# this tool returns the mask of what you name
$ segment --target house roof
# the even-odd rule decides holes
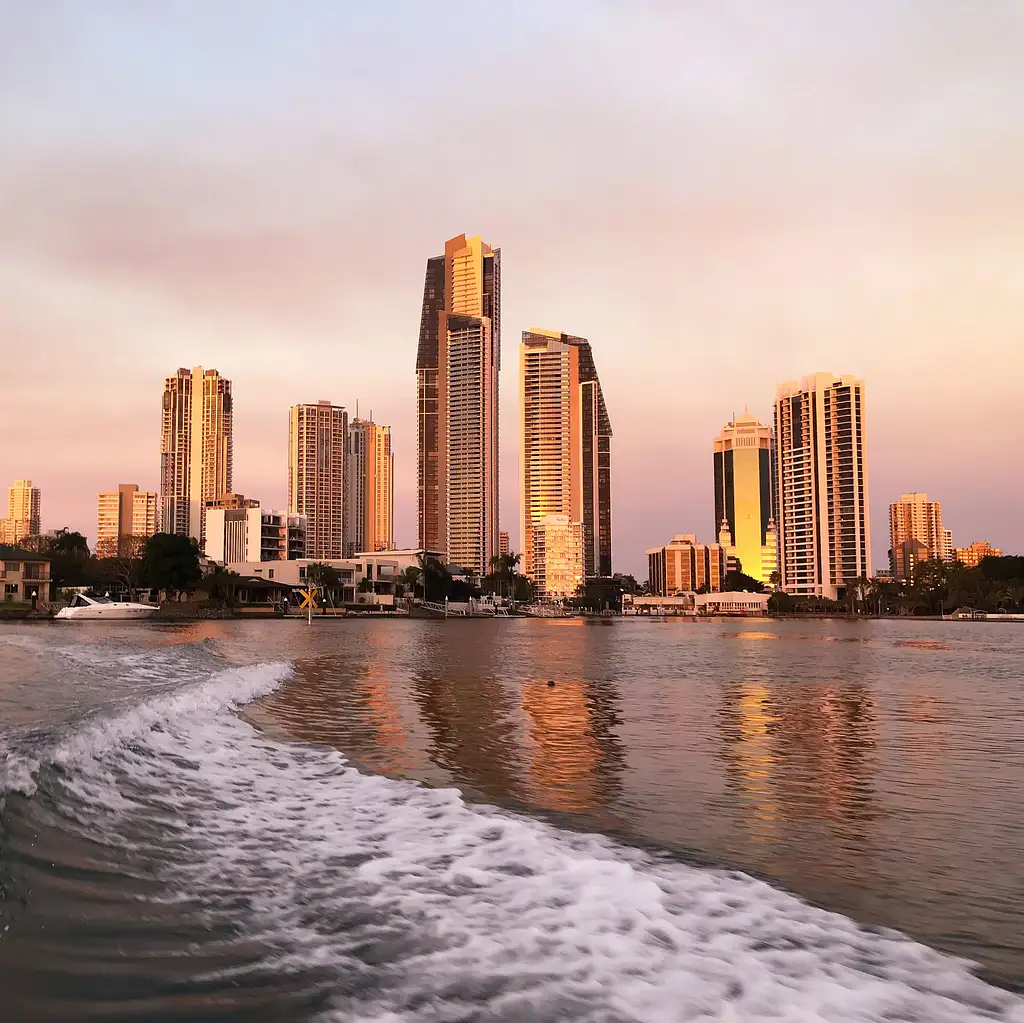
[[[0,544],[0,560],[39,562],[50,562],[52,559],[48,556],[13,545]]]

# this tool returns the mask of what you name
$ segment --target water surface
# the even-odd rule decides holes
[[[12,1019],[548,1020],[807,1019],[1022,1020],[1024,879],[1024,630],[1007,623],[572,621],[363,621],[6,627],[0,633],[0,757],[4,763],[0,852],[0,981]],[[985,982],[951,956],[973,960]]]

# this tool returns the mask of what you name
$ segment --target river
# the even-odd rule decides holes
[[[0,626],[0,979],[5,1021],[519,1020],[1000,1020],[1024,1023],[1024,627],[1009,623],[863,621],[371,620]]]

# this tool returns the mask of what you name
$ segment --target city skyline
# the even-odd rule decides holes
[[[67,525],[94,537],[96,492],[121,478],[155,491],[153,385],[174,365],[215,365],[235,386],[235,486],[276,509],[286,506],[279,408],[314,392],[367,401],[394,430],[396,543],[416,544],[415,420],[408,350],[419,319],[424,258],[464,225],[503,246],[503,329],[514,338],[531,323],[569,324],[600,350],[602,384],[616,421],[615,568],[643,575],[643,550],[689,528],[707,535],[713,496],[708,446],[728,416],[744,407],[768,423],[776,383],[824,368],[865,379],[871,392],[873,563],[885,565],[887,504],[906,491],[942,494],[944,522],[959,545],[982,536],[1004,550],[1021,550],[1019,453],[1024,431],[1015,410],[1024,320],[1024,231],[1019,182],[1024,153],[1020,6],[996,1],[970,10],[941,1],[843,11],[806,8],[798,33],[751,9],[723,18],[709,4],[624,10],[567,4],[540,21],[540,8],[476,13],[458,29],[465,46],[500,46],[504,58],[485,95],[467,97],[457,72],[424,57],[440,31],[424,11],[360,12],[359,33],[325,4],[300,19],[269,3],[241,21],[226,8],[186,27],[167,12],[15,8],[6,26],[3,195],[0,294],[17,383],[0,413],[16,443],[0,450],[0,480],[30,477],[44,491],[44,529]],[[501,407],[501,527],[518,535],[516,404],[507,348]],[[371,76],[374,100],[342,109],[321,97],[347,93]],[[378,77],[385,42],[400,56],[398,74]],[[677,60],[680,39],[710,62]],[[429,131],[434,109],[445,109],[445,131]],[[539,72],[526,83],[518,71],[528,57]],[[983,421],[986,445],[966,438]]]

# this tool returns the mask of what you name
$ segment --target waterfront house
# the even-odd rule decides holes
[[[50,557],[11,545],[0,545],[0,582],[3,586],[3,601],[10,602],[48,603],[50,599]]]

